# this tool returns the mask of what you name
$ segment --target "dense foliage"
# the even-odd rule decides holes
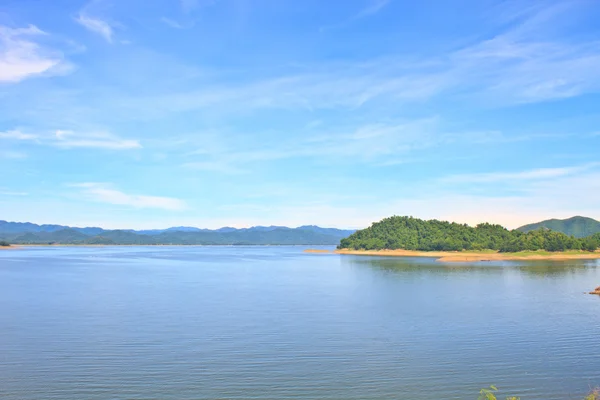
[[[544,228],[578,238],[583,238],[600,232],[600,222],[590,218],[577,216],[571,218],[562,220],[556,219],[552,219],[533,224],[523,226],[517,229],[522,232],[528,232]]]
[[[10,246],[10,243],[6,241],[0,241],[0,247],[6,247]]]
[[[339,248],[362,250],[397,249],[427,251],[495,250],[503,252],[534,251],[540,250],[553,251],[581,250],[588,251],[594,251],[600,246],[600,235],[580,239],[557,232],[542,229],[525,233],[516,230],[510,231],[499,225],[485,223],[472,227],[468,225],[435,220],[427,221],[410,217],[404,217],[394,216],[373,224],[369,228],[358,231],[346,238],[341,240]]]

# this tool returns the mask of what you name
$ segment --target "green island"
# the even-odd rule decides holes
[[[405,216],[393,216],[374,223],[368,228],[360,230],[341,240],[337,253],[345,254],[376,254],[394,256],[431,256],[440,257],[442,261],[462,261],[537,258],[600,258],[600,253],[596,252],[600,246],[600,232],[584,237],[577,237],[542,227],[538,229],[525,232],[519,229],[509,230],[499,224],[481,223],[474,227],[464,224],[435,220],[426,220]]]

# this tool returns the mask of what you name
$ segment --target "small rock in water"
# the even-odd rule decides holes
[[[589,293],[592,294],[600,295],[600,286],[598,287],[593,291]]]

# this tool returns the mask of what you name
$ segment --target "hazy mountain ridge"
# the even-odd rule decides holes
[[[600,222],[591,218],[579,216],[561,220],[559,219],[551,219],[527,225],[517,228],[518,231],[524,232],[528,232],[540,229],[548,229],[554,231],[563,233],[570,236],[581,238],[589,236],[600,232]]]
[[[336,245],[343,238],[352,234],[354,230],[343,230],[332,228],[323,228],[311,225],[294,228],[275,226],[260,226],[238,229],[229,227],[225,227],[214,230],[189,227],[174,227],[165,229],[137,230],[107,230],[96,227],[71,227],[60,225],[39,225],[31,223],[25,223],[0,221],[0,240],[5,240],[17,244],[104,244],[137,245],[169,244],[180,245],[266,245],[270,244],[287,245]]]

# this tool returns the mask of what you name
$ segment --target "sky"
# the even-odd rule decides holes
[[[2,0],[0,14],[0,220],[141,229],[186,225],[208,228],[314,224],[328,227],[361,228],[393,214],[474,224],[488,220],[511,228],[545,219],[582,215],[600,219],[600,3],[596,0],[422,0],[301,0],[114,0],[78,1]]]

